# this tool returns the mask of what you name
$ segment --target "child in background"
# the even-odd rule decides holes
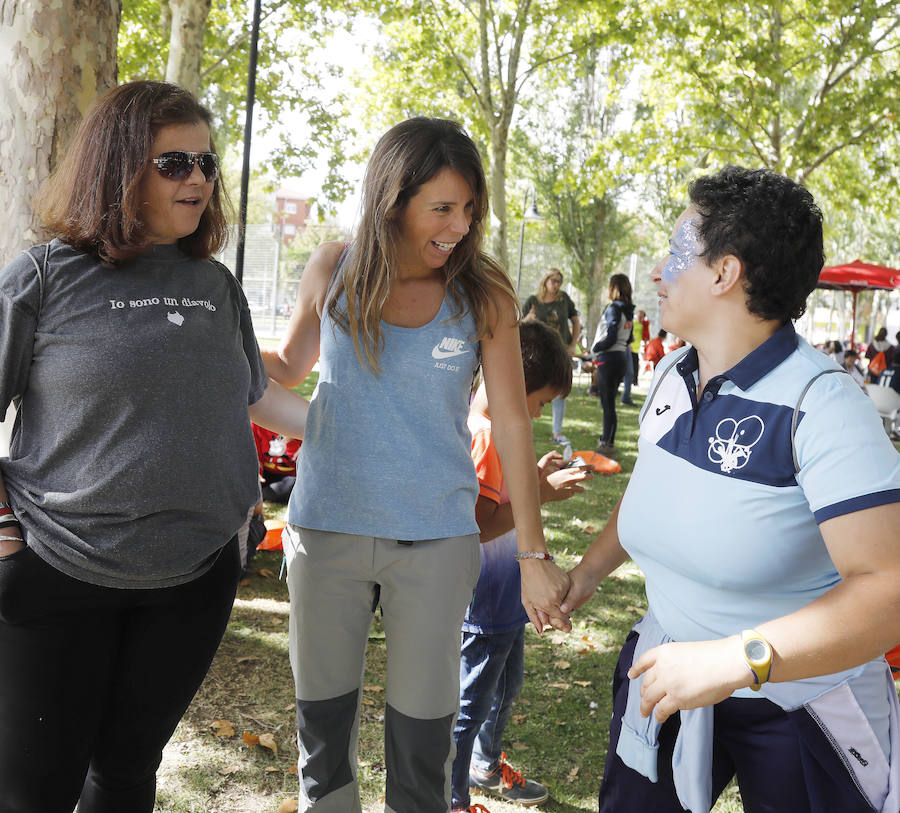
[[[655,337],[647,342],[644,352],[644,360],[652,363],[654,370],[659,361],[666,355],[666,350],[663,344],[663,340],[667,338],[667,332],[662,328]]]
[[[484,383],[480,384],[472,403],[467,424],[472,434],[472,450],[480,491],[475,510],[481,536],[482,570],[463,624],[460,676],[460,710],[454,733],[457,750],[452,770],[452,812],[470,810],[469,786],[523,805],[536,805],[548,798],[547,788],[511,769],[500,746],[511,707],[523,684],[524,631],[528,618],[520,601],[520,576],[516,553],[518,549],[511,508],[505,489],[500,461],[492,440],[491,420]],[[519,325],[528,410],[533,419],[539,417],[543,406],[558,396],[566,397],[571,390],[572,372],[568,352],[556,331],[539,321],[528,321]],[[584,489],[578,484],[593,474],[588,467],[563,468],[563,457],[553,450],[538,462],[541,502],[561,501]]]
[[[289,438],[252,423],[253,434],[260,466],[259,470],[262,499],[267,501],[286,504],[296,481],[296,461],[302,441],[298,439]]]

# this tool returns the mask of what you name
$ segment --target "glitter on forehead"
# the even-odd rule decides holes
[[[694,263],[701,255],[703,250],[698,226],[692,219],[686,219],[681,224],[670,242],[670,252],[661,272],[662,278],[671,281],[677,275],[682,273]]]

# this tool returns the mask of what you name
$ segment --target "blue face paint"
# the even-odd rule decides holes
[[[660,274],[662,279],[667,282],[671,282],[699,259],[702,253],[703,249],[698,226],[692,219],[686,219],[682,223],[670,241],[670,253],[664,264]]]

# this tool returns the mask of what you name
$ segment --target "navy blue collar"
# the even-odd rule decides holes
[[[717,392],[722,380],[727,378],[742,390],[746,391],[790,356],[797,347],[798,339],[792,323],[789,322],[780,328],[768,339],[752,351],[731,368],[715,378],[718,385],[714,387]],[[699,366],[697,350],[692,346],[681,361],[675,366],[682,377],[692,376]]]

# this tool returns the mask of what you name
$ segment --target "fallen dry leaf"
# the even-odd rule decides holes
[[[265,772],[270,773],[280,772],[281,769],[275,766],[267,766],[264,770]]]
[[[214,732],[215,736],[225,738],[229,738],[235,736],[235,731],[231,722],[224,719],[218,719],[211,722],[210,725]]]
[[[241,656],[236,659],[236,663],[240,664],[248,662],[261,660],[259,656],[247,655],[249,656]]]
[[[267,732],[259,735],[258,739],[259,745],[272,751],[276,757],[278,754],[278,748],[273,734]]]
[[[222,776],[228,776],[233,775],[239,772],[240,768],[232,765],[218,770],[218,773]]]
[[[299,775],[298,766],[295,764],[288,768],[286,772],[290,774]]]
[[[278,809],[277,813],[296,813],[300,807],[297,799],[286,799],[281,804]]]
[[[512,719],[514,723],[520,724],[526,722],[528,716],[524,714],[519,714],[517,715],[512,715]]]
[[[383,692],[383,687],[378,685],[364,685],[363,689],[366,691],[379,692]]]
[[[258,735],[253,734],[248,731],[243,731],[243,741],[247,746],[252,747],[256,747],[259,743],[260,739]]]
[[[528,750],[529,746],[527,744],[520,742],[517,742],[513,743],[513,748],[517,750]]]
[[[570,688],[570,684],[566,682],[556,682],[547,684],[550,688],[554,688],[563,690],[567,690]]]
[[[559,669],[566,670],[570,668],[570,663],[565,660],[561,659],[554,662],[554,666]]]
[[[590,654],[593,650],[593,647],[583,647],[577,650],[577,654],[582,655]]]
[[[589,687],[592,685],[591,681],[583,680],[575,680],[574,683],[579,686],[584,687]]]
[[[644,610],[640,608],[636,607],[632,605],[628,605],[626,608],[626,611],[636,613],[644,613]]]
[[[263,568],[256,572],[264,578],[276,578],[276,574],[270,569]]]
[[[570,782],[575,780],[579,772],[579,766],[575,765],[568,773],[567,778]]]

